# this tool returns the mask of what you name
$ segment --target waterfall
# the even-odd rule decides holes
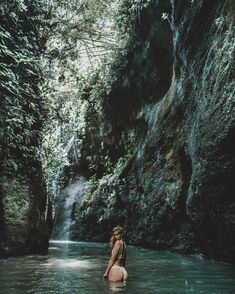
[[[76,204],[79,203],[84,193],[85,183],[85,179],[80,177],[79,181],[68,186],[65,189],[61,190],[60,194],[58,195],[57,202],[55,209],[55,218],[54,225],[51,237],[54,240],[69,240],[70,231],[70,227],[73,221],[75,208],[76,208]]]
[[[52,203],[53,209],[52,213],[54,219],[55,213],[55,209],[56,203],[62,188],[64,185],[64,165],[61,164],[57,169],[55,172],[55,175],[52,181],[52,183],[50,191],[50,196]],[[64,149],[64,150],[69,158],[70,155],[72,161],[78,164],[79,160],[81,156],[80,150],[81,146],[81,140],[76,139],[74,135],[69,139]],[[60,135],[61,129],[60,131],[60,126],[56,126],[55,134],[57,139]]]

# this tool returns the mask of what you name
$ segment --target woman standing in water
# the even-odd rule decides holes
[[[115,282],[126,281],[128,277],[128,276],[127,272],[125,268],[126,254],[126,245],[123,239],[123,231],[122,227],[118,226],[113,229],[111,238],[110,243],[112,247],[112,251],[110,259],[108,263],[107,268],[104,275],[104,278],[109,280],[110,281]]]

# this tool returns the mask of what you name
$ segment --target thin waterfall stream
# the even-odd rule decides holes
[[[85,180],[84,178],[80,178],[77,182],[70,185],[63,189],[58,196],[57,204],[55,210],[55,219],[53,229],[51,236],[52,241],[53,240],[63,240],[67,241],[71,238],[69,238],[70,231],[70,227],[73,221],[75,208],[76,204],[80,202],[81,198],[84,193],[85,184]]]

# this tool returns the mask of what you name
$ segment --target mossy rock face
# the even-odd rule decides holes
[[[229,1],[194,1],[173,1],[172,31],[166,38],[172,37],[173,52],[167,56],[158,48],[153,40],[157,40],[167,32],[158,22],[164,22],[161,17],[155,18],[150,29],[141,37],[141,24],[137,31],[139,46],[134,49],[122,76],[129,81],[128,92],[121,84],[111,91],[104,115],[112,125],[112,148],[118,156],[125,158],[119,146],[124,146],[122,136],[114,136],[122,131],[127,137],[138,118],[145,122],[145,133],[132,139],[133,152],[125,161],[121,161],[118,170],[97,182],[88,199],[84,198],[77,210],[75,222],[72,235],[74,239],[86,239],[107,240],[113,226],[119,224],[125,228],[128,242],[163,249],[169,249],[184,252],[202,252],[211,257],[235,262],[235,200],[234,196],[235,186],[235,114],[234,91],[235,87],[234,72],[234,54],[235,50],[234,29]],[[161,56],[164,62],[167,57],[170,65],[173,55],[172,75],[161,76]],[[159,79],[152,79],[150,72],[168,80],[163,88]],[[153,1],[161,10],[161,4],[166,1]],[[158,60],[155,64],[151,63],[155,53]],[[150,87],[144,91],[147,81]],[[155,90],[158,85],[162,93]],[[99,141],[110,141],[101,137]],[[99,127],[93,132],[99,134]],[[87,152],[89,156],[95,155]]]
[[[38,153],[41,146],[43,122],[45,115],[44,99],[40,98],[41,92],[39,84],[41,79],[41,72],[40,57],[44,50],[46,39],[41,29],[44,22],[45,12],[43,3],[24,1],[13,1],[1,0],[0,33],[1,37],[0,48],[1,70],[0,97],[0,183],[0,256],[7,256],[44,251],[48,244],[48,229],[47,220],[49,213],[49,203],[46,193],[45,184],[42,174],[42,168]]]
[[[3,188],[5,192],[4,194],[6,195],[3,200],[4,212],[5,224],[10,226],[21,225],[27,224],[28,220],[28,214],[30,206],[30,198],[31,200],[32,196],[30,193],[29,187],[23,181],[23,179],[20,183],[20,181],[16,179],[11,179],[13,180],[7,180],[9,181],[3,183]]]
[[[2,199],[3,213],[3,224],[1,225],[0,246],[0,256],[11,256],[31,253],[46,252],[48,247],[49,227],[45,215],[42,210],[40,213],[40,203],[45,196],[42,191],[41,199],[36,199],[37,197],[28,178],[18,176],[10,179],[3,178],[2,191],[3,201]]]

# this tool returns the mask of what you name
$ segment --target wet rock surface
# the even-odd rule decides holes
[[[235,250],[235,93],[234,69],[235,71],[235,39],[233,1],[172,1],[154,1],[148,9],[143,10],[140,22],[136,32],[139,45],[134,51],[121,77],[129,82],[127,87],[120,81],[111,92],[104,108],[103,121],[100,125],[94,125],[93,131],[89,135],[94,154],[100,154],[100,141],[106,142],[105,148],[114,157],[124,157],[123,161],[113,173],[96,182],[90,187],[77,207],[75,222],[70,232],[73,239],[104,241],[108,239],[112,227],[118,224],[125,228],[127,242],[162,249],[169,249],[184,252],[202,252],[208,256],[234,262]],[[125,157],[122,147],[126,140],[132,143],[131,155]],[[162,18],[162,13],[168,12],[172,4],[172,13],[167,20]],[[84,146],[83,153],[88,157],[89,153]],[[110,127],[104,131],[105,125]],[[80,166],[81,174],[84,168]]]
[[[1,216],[2,220],[0,238],[0,257],[4,257],[15,256],[24,254],[39,253],[46,253],[48,248],[48,241],[50,233],[50,225],[51,210],[49,200],[47,197],[46,190],[42,177],[40,173],[40,169],[38,166],[38,173],[27,177],[20,175],[9,178],[4,177],[0,180],[3,180],[1,194],[3,197],[2,203],[3,203],[3,213]]]

